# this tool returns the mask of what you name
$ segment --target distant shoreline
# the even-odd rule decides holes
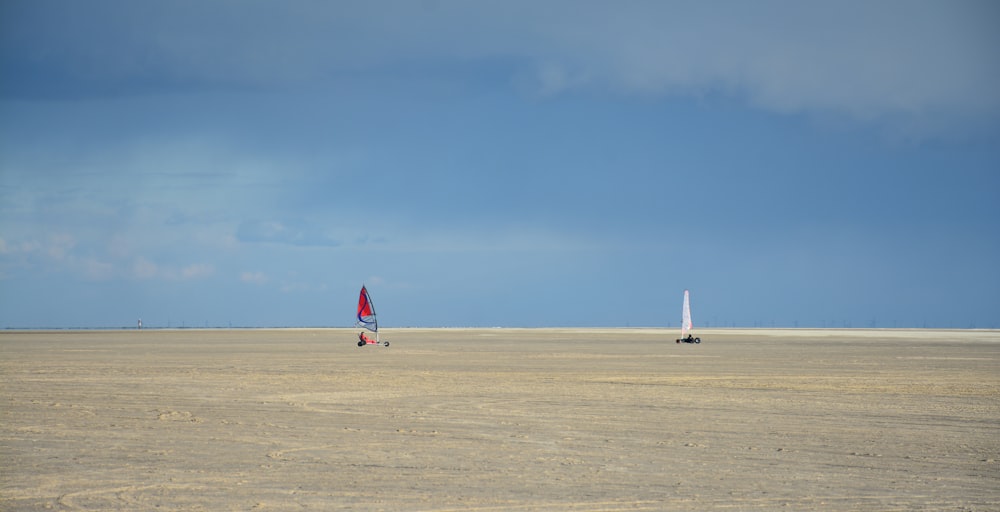
[[[710,328],[694,328],[692,332],[708,334],[720,334],[769,333],[777,335],[784,333],[790,335],[824,334],[877,333],[893,334],[918,332],[937,333],[953,332],[964,333],[996,333],[1000,336],[1000,329],[986,328],[957,328],[945,327],[939,328],[917,327],[868,328],[818,327],[714,327]],[[144,327],[140,329],[135,327],[9,327],[0,329],[0,333],[20,333],[127,332],[148,331],[152,332],[245,331],[352,331],[360,328],[351,326],[316,326],[314,327]],[[678,331],[679,327],[657,327],[653,326],[639,327],[562,327],[558,326],[542,327],[477,327],[448,326],[444,327],[383,327],[381,331],[389,332],[408,331],[473,331],[494,332],[498,331],[567,332],[580,332],[597,333],[601,332],[660,333]]]

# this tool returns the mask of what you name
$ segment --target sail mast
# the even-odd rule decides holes
[[[377,318],[377,314],[370,296],[367,291],[363,286],[365,293],[366,298],[370,311],[373,325],[373,329],[376,335],[376,345],[380,344],[379,343],[379,334]]]
[[[373,329],[376,335],[376,345],[379,341],[379,335],[377,319],[377,314],[372,301],[369,294],[364,286],[363,287],[371,315],[373,325]]]
[[[375,310],[374,305],[369,294],[365,288],[366,299],[369,305],[370,310],[375,333],[378,337],[378,331],[377,314]]]

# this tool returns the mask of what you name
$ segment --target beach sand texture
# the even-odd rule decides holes
[[[674,329],[385,329],[391,347],[356,347],[356,330],[343,329],[2,332],[0,340],[0,510],[633,510],[1000,510],[1000,331],[699,330],[701,345],[676,344]]]

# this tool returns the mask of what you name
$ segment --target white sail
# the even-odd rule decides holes
[[[692,324],[690,308],[689,291],[685,289],[684,293],[682,314],[681,337],[685,337],[692,328]]]

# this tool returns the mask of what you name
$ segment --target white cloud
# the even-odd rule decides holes
[[[297,281],[283,281],[278,289],[283,293],[294,293],[317,292],[321,292],[327,290],[327,285],[322,283],[312,283]]]
[[[36,240],[26,240],[15,242],[7,242],[6,240],[0,239],[0,254],[11,255],[9,256],[31,254],[42,250],[43,244]]]
[[[74,250],[77,244],[76,238],[72,235],[64,233],[54,233],[43,239],[30,238],[14,241],[0,240],[0,253],[12,257],[20,257],[29,259],[36,262],[56,263],[61,262],[72,262],[74,258]]]
[[[115,273],[115,266],[110,263],[97,260],[93,258],[87,258],[82,261],[80,265],[82,268],[83,274],[86,279],[100,281],[106,280],[112,278]]]
[[[181,278],[186,280],[202,278],[210,276],[214,274],[214,266],[203,263],[195,263],[181,268],[179,274]]]
[[[302,220],[288,220],[284,221],[268,220],[248,220],[242,222],[237,229],[236,237],[240,242],[249,243],[261,243],[284,244],[296,246],[329,247],[335,247],[341,245],[340,240],[331,236],[323,226],[314,222]]]
[[[159,264],[141,256],[134,259],[127,277],[142,280],[165,280],[169,281],[202,279],[213,275],[215,270],[213,265],[206,263],[194,263],[179,267],[178,266]]]
[[[76,240],[72,235],[66,234],[56,234],[49,237],[49,240],[46,246],[46,252],[47,256],[55,260],[62,260],[66,259],[71,250],[76,246]]]
[[[156,264],[144,258],[140,257],[134,261],[132,268],[132,275],[139,279],[151,279],[156,277],[159,273],[159,269]]]
[[[537,65],[536,74],[537,84],[529,84],[529,87],[533,86],[535,90],[533,92],[542,96],[549,96],[564,92],[572,89],[587,86],[591,81],[590,77],[582,72],[569,69],[565,66],[557,63],[550,62]]]
[[[240,281],[253,284],[258,284],[258,285],[267,283],[269,280],[266,274],[260,271],[252,272],[243,272],[240,276]]]

